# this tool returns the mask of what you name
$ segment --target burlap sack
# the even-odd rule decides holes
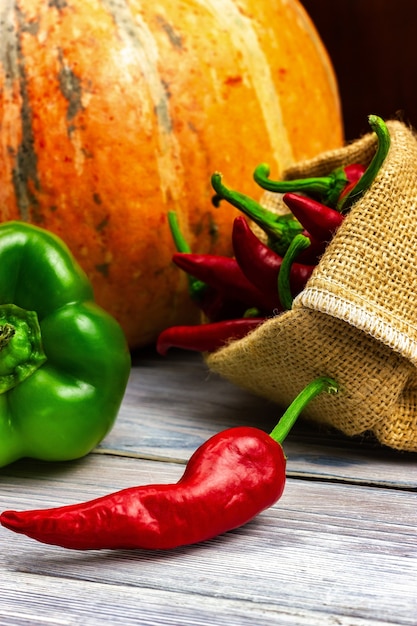
[[[295,300],[292,310],[272,318],[242,340],[234,342],[207,357],[207,364],[214,371],[238,385],[272,400],[283,407],[287,406],[301,389],[316,376],[326,375],[335,378],[341,387],[337,395],[322,394],[311,403],[303,415],[307,418],[332,425],[351,436],[371,431],[381,443],[399,450],[417,451],[417,140],[413,131],[400,122],[388,122],[392,147],[373,185],[354,206],[326,250],[305,289]],[[370,133],[340,150],[330,152],[286,170],[285,177],[294,178],[326,174],[336,167],[356,162],[369,163],[376,149],[376,135]],[[266,200],[279,206],[280,198],[269,193]]]

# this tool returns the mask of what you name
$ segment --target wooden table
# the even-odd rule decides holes
[[[375,446],[364,440],[352,440],[301,421],[287,439],[288,481],[282,499],[248,525],[202,544],[166,552],[128,551],[73,551],[45,545],[0,528],[0,625],[72,625],[113,624],[223,626],[251,625],[338,626],[417,625],[417,455],[401,454]],[[128,389],[116,426],[94,453],[77,462],[48,464],[25,459],[1,470],[0,510],[48,507],[89,499],[125,487],[146,483],[177,481],[191,452],[213,433],[233,425],[251,424],[271,430],[281,410],[209,374],[199,356],[173,352],[166,358],[158,357],[150,350],[137,354]]]

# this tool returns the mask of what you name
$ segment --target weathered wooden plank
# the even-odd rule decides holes
[[[115,427],[98,448],[99,453],[117,453],[152,459],[166,459],[185,462],[196,448],[211,435],[225,428],[244,424],[255,425],[267,431],[271,430],[283,410],[260,398],[254,396],[209,373],[199,355],[178,352],[167,358],[158,357],[153,351],[144,351],[137,356],[126,395]],[[288,458],[288,475],[293,476],[308,476],[328,480],[340,480],[368,484],[378,484],[417,489],[417,455],[399,453],[370,443],[365,440],[353,440],[319,426],[300,422],[288,437],[285,447]]]
[[[398,622],[382,621],[332,615],[323,610],[314,612],[265,604],[260,605],[246,600],[233,601],[142,587],[124,587],[93,582],[83,582],[50,578],[47,585],[42,578],[28,573],[9,572],[1,585],[0,612],[0,626],[33,626],[37,624],[56,626],[99,626],[107,624],[128,626],[132,624],[144,626],[241,626],[336,626],[395,626]]]
[[[270,616],[293,615],[293,624],[304,624],[299,616],[322,616],[322,625],[343,617],[346,624],[382,622],[415,626],[417,613],[416,579],[417,571],[416,494],[389,489],[289,479],[283,498],[273,507],[246,526],[204,543],[167,552],[128,551],[106,552],[77,552],[44,545],[2,529],[0,533],[0,573],[2,579],[14,580],[23,575],[29,580],[44,581],[44,596],[48,595],[51,584],[60,585],[65,596],[69,583],[83,589],[91,585],[108,585],[110,590],[120,589],[133,600],[149,590],[178,595],[181,604],[186,596],[189,610],[181,624],[198,624],[199,610],[207,604],[217,611],[219,625],[225,623],[231,603],[242,603],[242,616],[250,604],[261,616],[265,606],[265,621],[256,619],[256,625],[269,624]],[[182,465],[108,456],[91,455],[80,462],[59,464],[20,463],[5,469],[1,477],[0,509],[49,506],[83,500],[134,484],[175,481],[182,472]],[[111,611],[119,620],[123,620],[123,609],[116,606]],[[151,623],[160,623],[161,613],[154,613]],[[80,599],[84,611],[89,610]]]

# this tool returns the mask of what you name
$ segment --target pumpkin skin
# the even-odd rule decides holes
[[[167,210],[176,210],[183,232],[194,252],[231,254],[231,224],[237,212],[229,206],[212,207],[210,177],[214,171],[222,171],[226,185],[258,198],[261,194],[251,177],[258,162],[269,162],[274,178],[290,163],[342,145],[343,136],[339,98],[332,66],[317,32],[300,4],[294,0],[162,0],[156,3],[133,0],[2,0],[0,11],[0,220],[18,219],[32,222],[52,231],[64,239],[92,281],[98,303],[121,323],[131,348],[152,343],[163,328],[179,323],[192,323],[199,315],[188,299],[186,276],[170,263],[174,248],[167,221]]]

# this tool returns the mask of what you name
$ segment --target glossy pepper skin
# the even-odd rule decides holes
[[[233,248],[236,260],[247,278],[261,291],[272,294],[277,293],[278,277],[283,260],[281,256],[276,253],[256,236],[243,216],[234,219],[232,235]],[[295,262],[292,266],[290,274],[291,290],[294,296],[301,292],[304,288],[313,271],[314,266]],[[279,302],[278,310],[284,309]]]
[[[248,279],[235,258],[206,254],[185,254],[175,253],[173,257],[173,262],[187,273],[196,277],[218,291],[225,296],[244,303],[248,307],[254,307],[266,312],[271,311],[280,306],[277,291],[265,291],[260,289]]]
[[[309,197],[294,193],[287,193],[283,195],[283,200],[296,218],[313,237],[318,241],[326,243],[331,240],[334,234],[344,221],[345,216],[337,211]]]
[[[6,222],[0,226],[0,379],[0,468],[25,456],[50,461],[75,459],[83,456],[96,446],[112,427],[122,401],[130,370],[130,357],[125,338],[117,322],[95,303],[91,284],[65,245],[58,237],[40,228],[21,222]]]
[[[222,347],[230,341],[239,339],[245,336],[264,322],[266,318],[262,317],[248,317],[208,323],[195,326],[178,326],[170,327],[161,332],[157,340],[156,348],[158,353],[164,356],[170,348],[178,348],[201,352],[212,352]]]
[[[281,497],[285,484],[286,460],[281,445],[264,432],[254,427],[236,427],[217,433],[196,450],[189,460],[183,475],[176,484],[160,484],[128,488],[88,502],[56,508],[21,512],[5,511],[0,517],[0,522],[5,527],[44,543],[80,550],[103,549],[169,549],[206,540],[245,524],[262,511],[271,506]]]

